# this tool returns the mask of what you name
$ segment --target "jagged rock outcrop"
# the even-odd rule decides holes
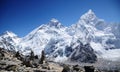
[[[45,54],[43,50],[41,53],[41,57],[39,61],[40,64],[43,64],[45,60]]]
[[[87,62],[91,63],[95,63],[93,62],[97,61],[97,56],[96,56],[94,51],[89,44],[82,45],[84,44],[80,43],[76,48],[72,54],[69,59],[72,61],[82,62],[89,63]]]

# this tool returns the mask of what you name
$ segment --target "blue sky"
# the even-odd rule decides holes
[[[49,22],[51,18],[55,18],[59,20],[64,26],[69,26],[74,23],[75,23],[79,20],[80,16],[86,12],[90,9],[92,9],[99,18],[103,19],[108,22],[120,22],[120,0],[0,0],[0,34],[8,30],[9,31],[11,31],[15,33],[20,37],[22,37],[26,35],[31,31],[42,24],[48,23]]]

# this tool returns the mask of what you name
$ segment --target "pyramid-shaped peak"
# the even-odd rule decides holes
[[[50,21],[54,23],[59,22],[57,19],[53,18],[50,20]]]
[[[93,9],[89,9],[87,13],[89,14],[93,14],[95,13],[91,10]]]
[[[94,12],[90,9],[89,8],[88,12],[87,12],[80,17],[80,19],[88,21],[91,21],[96,20],[97,17],[96,16]]]
[[[96,16],[93,10],[91,9],[89,9],[88,12],[87,11],[84,15],[88,16],[92,16],[96,17]]]

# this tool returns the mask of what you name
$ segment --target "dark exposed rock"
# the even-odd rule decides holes
[[[19,52],[18,50],[15,54],[15,57],[20,60],[23,61],[24,60],[24,56],[23,55],[19,53]]]
[[[0,60],[1,60],[5,57],[5,53],[4,55],[5,51],[3,48],[0,48]]]
[[[24,63],[22,64],[24,64],[28,67],[33,67],[32,62],[33,61],[27,60],[29,61],[24,61]]]
[[[37,55],[35,56],[33,51],[31,49],[31,52],[29,56],[25,56],[23,60],[23,65],[26,65],[28,67],[33,67],[31,68],[36,67],[40,66],[39,65],[39,64],[43,64],[45,60],[45,55],[43,50],[41,53],[41,58],[39,59]]]
[[[93,66],[84,66],[85,72],[94,72],[95,67]]]
[[[35,70],[32,72],[41,72],[41,70]]]
[[[37,54],[36,56],[35,54],[34,58],[37,59],[39,59]]]
[[[5,69],[5,70],[12,71],[16,71],[17,70],[17,66],[15,65],[8,65]]]
[[[39,59],[37,55],[35,56],[34,57],[34,52],[31,50],[30,56],[25,56],[23,60],[23,64],[27,66],[28,67],[38,67],[39,61]]]
[[[76,66],[73,66],[73,70],[77,71],[81,70],[80,69],[78,65],[74,65]]]
[[[45,61],[45,54],[43,50],[41,53],[41,57],[39,63],[42,64],[43,64],[43,61]]]
[[[5,55],[1,52],[0,55],[0,60],[2,60]]]
[[[30,58],[30,60],[34,60],[34,53],[31,49]]]
[[[50,68],[48,63],[45,63],[41,65],[42,69],[45,69],[50,70]]]
[[[71,68],[70,70],[69,66],[65,65],[64,64],[62,72],[70,72]]]
[[[82,43],[80,43],[73,52],[69,58],[71,61],[83,62],[88,63],[93,63],[97,61],[97,57],[94,51],[91,47],[90,44],[87,44],[83,45]]]

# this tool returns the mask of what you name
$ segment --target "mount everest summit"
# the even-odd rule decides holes
[[[18,51],[25,55],[27,55],[29,54],[31,50],[37,55],[40,55],[42,50],[44,50],[47,58],[49,59],[57,62],[69,60],[73,61],[84,62],[94,62],[98,59],[96,58],[101,58],[111,60],[116,60],[120,58],[120,46],[118,46],[118,38],[120,39],[118,35],[113,32],[113,26],[108,26],[106,22],[103,20],[98,18],[92,10],[89,10],[89,11],[81,16],[77,23],[72,25],[68,27],[63,26],[57,19],[52,19],[46,24],[44,24],[35,29],[29,33],[29,34],[22,38],[19,38],[18,36],[11,32],[7,31],[0,35],[0,47],[12,51]],[[117,24],[116,28],[118,26]],[[115,31],[117,31],[116,29]]]

